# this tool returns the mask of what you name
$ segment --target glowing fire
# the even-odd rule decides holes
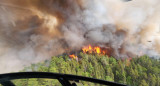
[[[109,50],[111,49],[107,48],[103,48],[98,46],[94,46],[88,45],[89,46],[84,46],[82,49],[83,53],[92,54],[106,55],[108,55],[109,57],[110,53]],[[69,55],[69,57],[73,59],[78,59],[78,57],[74,54]]]
[[[77,56],[73,54],[68,56],[71,58],[76,59],[77,59]]]
[[[101,54],[105,55],[107,52],[108,51],[104,50],[100,47],[96,46],[94,47],[90,45],[86,46],[82,48],[83,53],[87,53],[92,54],[93,53],[97,54]]]

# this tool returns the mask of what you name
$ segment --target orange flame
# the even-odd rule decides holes
[[[84,46],[82,49],[83,53],[94,54],[104,55],[108,55],[108,57],[110,52],[108,52],[108,48],[102,48],[98,46],[94,46],[88,45],[89,46]],[[69,57],[73,59],[78,59],[78,57],[74,54],[69,55]]]
[[[94,47],[96,53],[99,54],[101,53],[101,51],[100,47]]]
[[[82,48],[83,53],[87,53],[92,54],[93,53],[97,54],[101,54],[105,55],[106,54],[106,50],[104,50],[100,47],[96,46],[94,47],[90,45],[89,45],[87,46],[86,46]]]
[[[77,56],[73,54],[68,56],[71,58],[76,59],[77,59]]]

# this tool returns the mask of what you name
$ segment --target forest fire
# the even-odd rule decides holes
[[[99,54],[106,55],[107,53],[107,49],[104,49],[98,46],[94,46],[96,47],[89,45],[82,48],[83,53],[95,54]]]
[[[73,54],[68,56],[71,58],[76,59],[77,59],[77,56]]]
[[[110,48],[106,48],[97,46],[93,46],[90,45],[82,47],[81,51],[84,53],[89,54],[93,54],[106,55],[110,56],[111,54],[111,49]],[[79,57],[75,55],[77,54],[70,54],[69,57],[73,59],[77,59]]]

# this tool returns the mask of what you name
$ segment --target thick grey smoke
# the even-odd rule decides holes
[[[48,59],[52,56],[61,54],[69,50],[78,50],[85,45],[91,44],[106,47],[111,47],[113,51],[113,55],[117,58],[125,58],[129,57],[140,56],[146,54],[152,57],[158,58],[160,51],[159,45],[160,41],[160,0],[133,0],[129,2],[125,2],[122,0],[46,0],[0,0],[0,64],[1,73],[14,71],[18,71],[29,64],[34,63]]]

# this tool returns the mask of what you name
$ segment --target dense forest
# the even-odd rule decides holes
[[[50,72],[58,73],[71,74],[78,75],[100,79],[116,82],[126,84],[130,86],[160,86],[160,60],[150,58],[147,56],[143,56],[139,57],[131,58],[120,60],[118,60],[113,57],[109,57],[106,55],[93,54],[95,55],[80,53],[79,52],[80,59],[75,59],[71,58],[70,59],[68,55],[64,55],[56,57],[57,56],[52,57],[51,60],[47,60],[43,62],[37,64],[33,64],[29,67],[27,67],[23,70],[21,71],[31,71]],[[59,82],[55,80],[45,79],[25,79],[21,80],[15,80],[13,81],[16,85],[21,86],[60,86],[60,84]],[[80,86],[99,86],[99,85],[91,83],[83,82],[82,81]]]

